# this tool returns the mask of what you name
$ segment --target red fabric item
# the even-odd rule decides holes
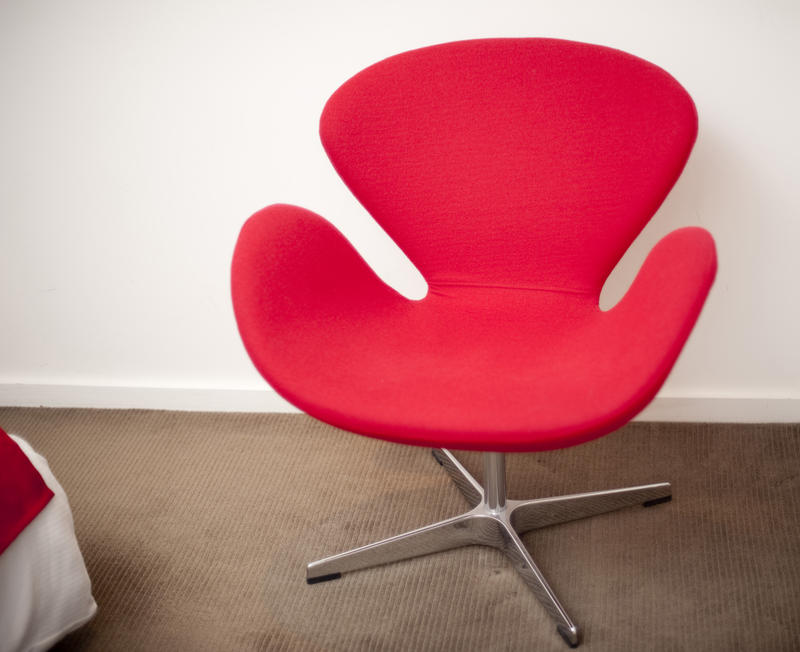
[[[54,495],[35,468],[16,443],[0,428],[0,554],[4,551],[18,535],[46,505]]]
[[[696,111],[686,91],[664,71],[636,57],[604,47],[547,39],[494,39],[445,44],[398,55],[370,67],[343,85],[328,101],[321,122],[322,141],[336,169],[361,202],[424,274],[430,290],[422,301],[409,301],[383,283],[335,228],[319,216],[297,207],[275,204],[254,215],[242,229],[233,259],[232,284],[234,307],[243,341],[257,368],[281,395],[313,416],[355,432],[410,444],[493,451],[532,451],[570,446],[607,433],[626,423],[652,399],[672,367],[702,307],[716,272],[715,248],[709,233],[699,228],[683,228],[665,237],[652,251],[629,292],[611,311],[600,311],[597,298],[606,277],[678,178],[696,136]]]

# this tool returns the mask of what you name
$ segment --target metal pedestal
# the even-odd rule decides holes
[[[470,512],[374,543],[310,563],[307,567],[307,580],[309,584],[338,578],[343,573],[473,544],[491,546],[503,551],[556,623],[557,631],[572,648],[580,643],[580,631],[562,605],[521,541],[520,535],[531,530],[639,504],[647,506],[668,501],[672,496],[669,482],[531,500],[508,500],[506,494],[505,455],[500,453],[484,453],[484,486],[478,483],[447,449],[435,449],[432,454],[444,468],[470,505]]]

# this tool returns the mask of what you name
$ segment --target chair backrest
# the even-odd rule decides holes
[[[431,285],[527,287],[598,294],[607,275],[666,196],[682,170],[696,137],[697,121],[694,105],[686,91],[665,71],[637,57],[610,48],[561,40],[532,38],[464,41],[424,48],[388,58],[355,75],[333,94],[323,112],[320,128],[322,142],[337,171],[363,205],[412,260]]]

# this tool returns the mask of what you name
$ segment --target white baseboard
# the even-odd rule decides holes
[[[121,409],[135,408],[140,409],[191,411],[246,412],[300,412],[269,387],[257,390],[242,389],[194,388],[173,388],[117,386],[48,385],[42,384],[0,384],[0,406],[41,407],[63,407]]]
[[[123,409],[127,408],[190,411],[252,412],[299,412],[269,387],[257,389],[174,388],[27,384],[0,384],[0,406],[39,407],[65,407]],[[779,422],[800,423],[800,397],[779,398],[774,397],[657,396],[649,406],[635,418],[639,421],[714,422],[740,423]]]
[[[634,419],[639,421],[735,423],[800,423],[800,397],[796,398],[715,397],[710,396],[677,397],[673,396],[658,396]]]

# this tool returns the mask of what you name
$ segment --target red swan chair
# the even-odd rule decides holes
[[[519,539],[528,530],[637,504],[650,505],[671,499],[669,483],[523,501],[506,498],[504,452],[550,450],[579,444],[620,428],[649,403],[667,377],[700,312],[716,272],[713,238],[701,228],[681,228],[656,244],[625,297],[609,311],[600,310],[597,299],[606,277],[666,196],[682,170],[696,137],[697,121],[692,98],[667,72],[641,59],[606,47],[552,39],[492,39],[449,43],[400,54],[369,67],[345,83],[328,101],[321,119],[321,140],[334,166],[353,193],[423,274],[430,290],[422,300],[408,300],[380,280],[333,225],[314,213],[289,205],[271,205],[250,218],[241,230],[232,265],[232,300],[242,340],[257,369],[282,396],[312,416],[349,431],[406,444],[435,447],[434,454],[469,503],[470,511],[462,515],[307,565],[308,583],[337,578],[342,573],[469,544],[492,545],[504,551],[555,621],[566,643],[577,646],[581,635]],[[479,484],[446,448],[485,451],[483,484]]]

